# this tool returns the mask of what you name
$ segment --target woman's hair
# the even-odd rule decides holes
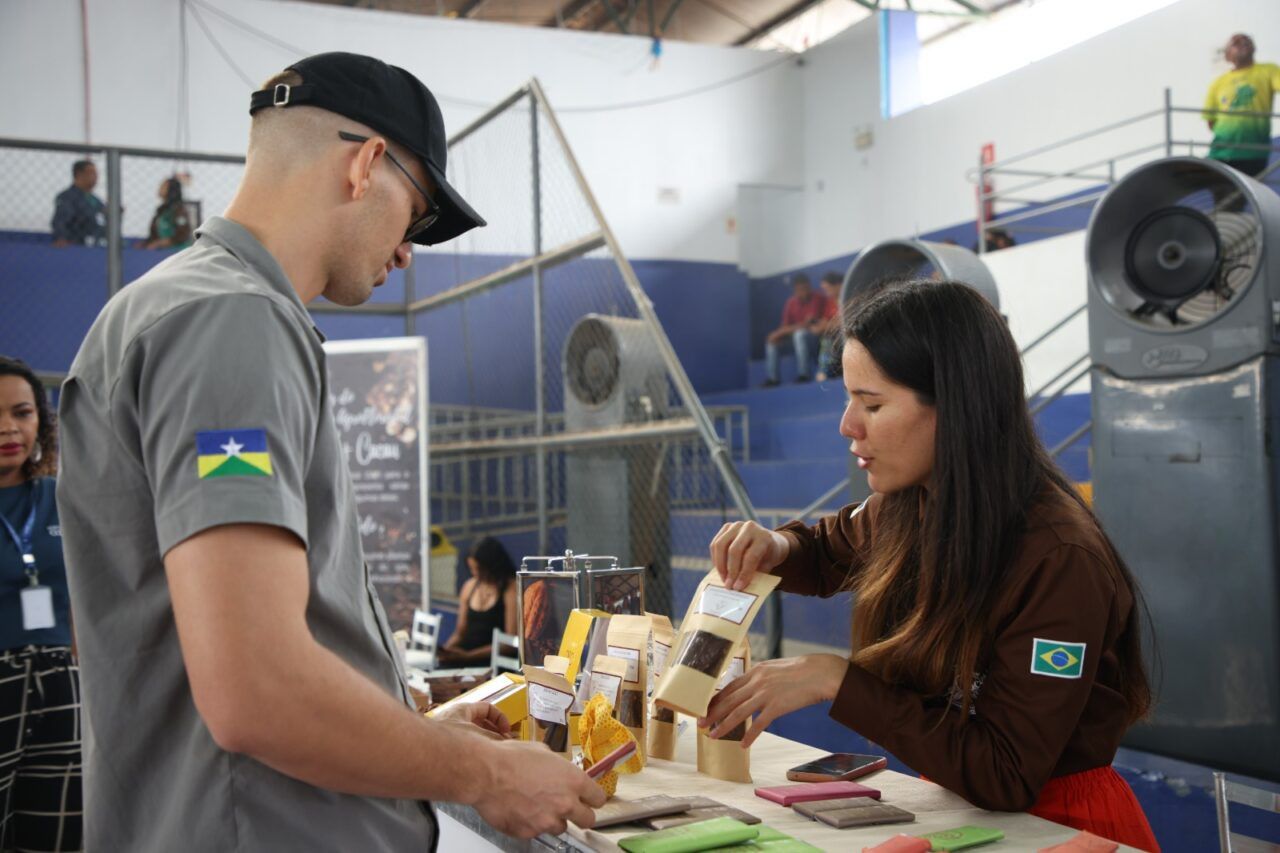
[[[516,568],[510,556],[499,540],[491,536],[485,536],[475,542],[468,555],[477,562],[479,580],[504,588],[509,580],[516,576]]]
[[[172,175],[165,179],[164,188],[164,197],[162,202],[157,208],[157,213],[161,212],[167,208],[183,202],[182,182],[178,175]]]
[[[31,479],[38,476],[53,476],[56,471],[56,429],[55,418],[49,407],[47,396],[42,383],[26,363],[19,359],[0,356],[0,376],[17,376],[25,380],[30,386],[34,397],[38,423],[36,446],[40,452],[38,461],[34,459],[35,453],[25,461],[22,467],[22,473],[25,479]]]
[[[986,640],[997,627],[985,620],[994,610],[1030,508],[1043,490],[1057,491],[1093,516],[1073,485],[1061,473],[1038,440],[1026,401],[1020,354],[1000,313],[971,287],[955,282],[911,281],[887,285],[846,305],[842,326],[844,338],[859,341],[889,380],[914,391],[920,402],[936,409],[935,462],[925,494],[918,485],[883,497],[876,528],[875,547],[866,569],[850,584],[856,595],[854,618],[854,661],[887,678],[931,695],[947,695],[954,686],[962,690],[964,711],[972,700],[971,682]],[[1106,539],[1123,581],[1135,596],[1135,606],[1119,645],[1120,683],[1132,720],[1146,715],[1152,698],[1141,655],[1140,590],[1125,564]]]

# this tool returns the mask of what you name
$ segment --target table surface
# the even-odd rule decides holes
[[[763,732],[751,749],[752,784],[724,782],[696,772],[695,728],[690,724],[680,737],[675,761],[653,759],[640,774],[619,777],[618,796],[629,800],[656,794],[706,796],[760,817],[765,824],[825,850],[856,850],[879,843],[899,833],[915,835],[973,824],[1003,831],[1005,840],[979,849],[992,851],[1035,850],[1067,840],[1077,831],[1025,813],[993,812],[979,809],[941,786],[890,770],[881,770],[857,781],[882,791],[882,800],[916,814],[915,822],[840,830],[804,817],[793,810],[755,796],[755,787],[791,784],[786,778],[787,769],[826,754],[821,750]],[[598,851],[621,851],[616,840],[643,831],[633,824],[598,830],[584,830],[571,825],[568,835],[579,844]]]

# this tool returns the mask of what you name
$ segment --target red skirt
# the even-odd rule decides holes
[[[1108,766],[1051,779],[1044,785],[1036,803],[1028,812],[1039,817],[1146,851],[1159,851],[1159,847],[1141,806],[1127,783],[1112,767]]]

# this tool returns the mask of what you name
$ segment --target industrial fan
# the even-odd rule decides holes
[[[1161,677],[1154,716],[1130,732],[1129,744],[1215,767],[1280,779],[1280,555],[1278,548],[1280,465],[1271,437],[1280,403],[1280,366],[1277,327],[1280,308],[1280,196],[1219,162],[1174,157],[1142,166],[1113,186],[1092,214],[1087,236],[1093,428],[1093,491],[1097,515],[1137,579],[1149,607]]]
[[[651,439],[637,439],[628,443],[587,446],[569,450],[565,457],[566,544],[579,552],[617,555],[625,566],[648,566],[650,571],[645,584],[656,602],[670,601],[670,549],[668,473],[663,463],[666,447]],[[597,432],[666,419],[669,413],[669,380],[652,333],[642,320],[587,314],[574,325],[562,349],[562,370],[565,392],[565,432]]]

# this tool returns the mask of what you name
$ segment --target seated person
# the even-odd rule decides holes
[[[472,576],[464,583],[460,592],[458,618],[455,631],[437,652],[440,667],[459,667],[487,664],[490,658],[493,628],[498,628],[509,634],[517,634],[519,617],[516,592],[516,567],[506,550],[496,538],[487,535],[474,544],[466,560]]]
[[[826,298],[822,293],[814,291],[808,277],[801,273],[792,277],[793,294],[787,301],[784,307],[781,325],[770,333],[766,342],[766,368],[767,376],[764,386],[771,387],[779,384],[779,345],[790,337],[796,355],[797,369],[796,382],[807,382],[810,378],[810,353],[815,348],[816,340],[809,327],[811,323],[822,318],[825,311]]]
[[[161,202],[156,209],[150,224],[148,238],[143,242],[142,249],[185,248],[192,244],[193,236],[193,228],[182,192],[182,179],[177,174],[164,179],[160,184],[158,195]]]
[[[819,382],[827,380],[828,376],[838,372],[839,358],[837,354],[836,337],[840,329],[841,300],[840,296],[843,280],[839,272],[829,271],[823,275],[820,283],[821,291],[826,300],[826,304],[822,317],[810,323],[810,331],[819,339],[818,370],[814,378]]]
[[[95,164],[88,160],[77,160],[72,167],[73,184],[55,197],[55,209],[51,223],[53,245],[59,247],[74,245],[104,245],[106,240],[106,210],[104,202],[92,192],[99,178]]]

